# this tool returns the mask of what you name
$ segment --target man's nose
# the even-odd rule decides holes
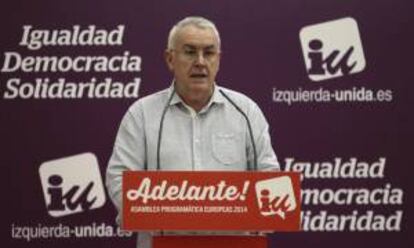
[[[205,65],[206,63],[206,59],[204,55],[203,51],[199,51],[197,54],[196,60],[195,61],[196,65]]]

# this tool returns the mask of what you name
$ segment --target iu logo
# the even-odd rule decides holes
[[[105,204],[106,199],[101,176],[97,160],[94,154],[90,153],[86,153],[78,155],[45,162],[40,166],[39,171],[44,196],[47,210],[50,216],[58,217],[87,211],[101,207]]]
[[[301,29],[300,34],[301,45],[307,71],[309,78],[313,81],[320,81],[357,73],[363,71],[366,65],[357,23],[353,18],[349,17],[340,19],[308,26]]]
[[[278,215],[283,219],[287,218],[286,217],[286,213],[296,210],[297,204],[295,197],[291,180],[288,176],[283,176],[279,177],[260,181],[257,182],[255,187],[258,204],[261,214],[265,216]]]

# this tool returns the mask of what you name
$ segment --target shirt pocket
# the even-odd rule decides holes
[[[212,135],[212,143],[213,157],[221,163],[225,165],[229,165],[236,164],[241,162],[243,157],[243,144],[241,137],[235,133],[217,133]]]

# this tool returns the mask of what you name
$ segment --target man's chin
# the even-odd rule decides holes
[[[210,84],[209,81],[209,79],[205,77],[203,77],[197,78],[195,77],[190,79],[192,84],[202,84],[200,85],[205,84]]]
[[[206,78],[196,78],[191,80],[191,84],[190,84],[192,88],[197,89],[208,89],[212,87],[213,83],[212,83]]]

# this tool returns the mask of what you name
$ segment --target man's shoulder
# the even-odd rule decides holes
[[[168,98],[169,88],[167,88],[148,95],[138,99],[129,107],[129,111],[135,112],[139,109],[145,110],[144,109],[154,110],[162,108],[165,104],[165,103]]]

